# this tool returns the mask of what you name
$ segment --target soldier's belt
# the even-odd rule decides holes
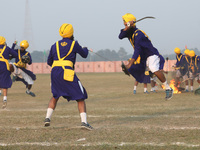
[[[52,68],[56,66],[68,66],[73,67],[73,62],[72,62],[68,60],[56,60],[58,61],[54,61],[52,67]]]
[[[64,80],[72,82],[74,79],[74,73],[75,75],[74,70],[70,69],[65,69],[65,66],[68,66],[73,67],[73,63],[71,61],[67,60],[57,60],[59,61],[54,61],[52,67],[52,68],[56,66],[59,66],[63,68],[64,72],[63,78]]]

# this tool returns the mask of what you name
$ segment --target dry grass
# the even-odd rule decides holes
[[[96,129],[92,131],[83,130],[77,127],[80,125],[80,119],[77,108],[76,102],[68,102],[64,99],[60,98],[55,112],[52,117],[51,126],[47,128],[43,127],[43,123],[46,113],[47,105],[51,97],[50,84],[50,75],[37,75],[37,80],[33,87],[33,91],[38,95],[34,98],[25,94],[25,86],[20,82],[14,83],[11,89],[9,89],[8,102],[7,110],[0,110],[0,149],[26,150],[51,149],[71,149],[75,150],[84,149],[98,149],[102,150],[109,149],[138,149],[142,150],[147,149],[156,150],[165,149],[169,150],[174,149],[180,150],[187,149],[200,149],[200,97],[196,96],[192,93],[187,93],[177,94],[169,101],[164,101],[165,93],[160,89],[157,93],[143,94],[143,84],[138,85],[137,95],[132,94],[134,81],[132,77],[125,76],[123,73],[99,73],[97,74],[78,74],[79,77],[87,91],[89,96],[86,102],[87,106],[88,122]],[[197,87],[196,82],[194,87]]]

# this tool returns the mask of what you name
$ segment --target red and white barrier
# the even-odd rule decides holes
[[[75,67],[75,72],[81,73],[98,72],[122,72],[121,65],[121,61],[98,61],[96,62],[76,62]],[[48,63],[33,63],[32,65],[28,65],[27,68],[28,70],[32,71],[36,74],[46,74],[50,73],[51,69],[51,67],[46,64]],[[167,71],[174,71],[172,67],[176,62],[176,60],[168,60],[168,62],[166,61],[164,66],[164,70]]]

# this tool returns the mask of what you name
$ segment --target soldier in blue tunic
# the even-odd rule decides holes
[[[129,13],[126,13],[122,18],[124,22],[125,28],[123,29],[121,29],[121,31],[119,35],[119,39],[128,38],[130,42],[134,49],[134,52],[132,58],[128,64],[126,66],[127,69],[131,68],[131,67],[137,59],[139,55],[140,56],[142,61],[143,59],[146,63],[146,65],[152,73],[154,73],[163,84],[165,86],[166,90],[166,95],[165,99],[168,100],[172,98],[173,94],[173,89],[169,86],[163,73],[160,69],[159,71],[159,61],[160,61],[158,49],[154,48],[150,40],[144,31],[138,29],[135,24],[136,20],[135,16]],[[140,75],[144,74],[145,69],[144,68]],[[139,75],[138,78],[140,77]]]
[[[196,55],[194,51],[195,50],[191,50],[189,53],[190,59],[190,64],[189,68],[190,72],[190,77],[191,75],[192,79],[195,79],[199,85],[200,88],[200,56]]]
[[[186,59],[186,56],[182,54],[180,48],[176,47],[174,50],[174,51],[176,54],[176,60],[177,60],[175,65],[174,67],[176,71],[176,86],[178,86],[180,78],[181,78],[182,76],[183,80],[187,80],[185,81],[186,85],[186,90],[184,91],[188,92],[188,79],[187,81],[188,77],[188,63]]]
[[[18,53],[18,57],[16,58],[15,59],[15,63],[13,64],[12,65],[14,69],[14,72],[12,72],[14,78],[13,81],[21,81],[26,85],[27,91],[26,89],[26,94],[31,95],[29,96],[35,97],[35,93],[31,92],[32,85],[34,84],[34,80],[36,80],[36,75],[31,71],[26,69],[27,64],[30,65],[32,64],[32,59],[30,53],[26,50],[29,46],[29,44],[27,40],[24,40],[20,42],[20,49],[14,49],[16,45],[16,41],[13,43],[12,48],[13,49]],[[24,62],[23,59],[24,56],[30,57],[29,58],[28,62]]]
[[[9,87],[10,89],[12,85],[12,81],[10,76],[11,72],[10,67],[8,60],[9,60],[9,55],[12,55],[13,57],[17,57],[17,53],[13,50],[11,49],[7,46],[6,45],[6,39],[4,37],[0,36],[0,89],[4,90],[3,91],[3,105],[2,107],[3,109],[6,108],[7,102],[7,92]]]
[[[56,43],[51,46],[50,52],[48,57],[47,64],[52,67],[51,76],[51,89],[53,96],[50,101],[48,107],[45,122],[45,126],[50,126],[50,121],[52,114],[56,107],[56,105],[58,101],[61,96],[68,100],[68,101],[75,100],[77,101],[82,124],[80,125],[83,127],[90,130],[94,128],[88,124],[87,120],[85,99],[87,99],[87,93],[85,89],[82,85],[80,81],[74,71],[74,67],[76,59],[76,55],[77,53],[83,57],[85,59],[88,55],[88,50],[86,47],[82,48],[77,41],[74,41],[73,34],[73,28],[71,24],[64,23],[60,28],[59,31],[61,37],[63,37],[62,40],[57,41]]]

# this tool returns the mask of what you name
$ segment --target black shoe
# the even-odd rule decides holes
[[[34,92],[28,91],[30,92],[26,91],[26,94],[31,95],[33,97],[37,96],[33,93]]]
[[[93,130],[94,129],[91,125],[87,123],[87,124],[84,122],[82,122],[81,127],[82,127],[89,130]]]
[[[173,89],[171,88],[167,90],[166,91],[166,95],[165,99],[168,100],[172,98],[173,96]]]
[[[46,127],[50,126],[50,119],[49,118],[45,118],[45,119],[44,123],[45,122],[44,126]]]

